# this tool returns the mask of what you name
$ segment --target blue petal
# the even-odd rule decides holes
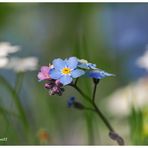
[[[53,61],[52,63],[53,65],[56,70],[60,70],[65,67],[66,67],[66,62],[63,60],[59,58],[58,58],[54,60]]]
[[[61,72],[55,69],[53,69],[49,71],[49,74],[52,79],[58,79],[63,75],[60,73]]]
[[[96,64],[90,63],[83,63],[79,62],[78,65],[78,67],[85,69],[97,69],[96,66]]]
[[[62,84],[65,85],[70,84],[72,82],[72,78],[68,75],[64,75],[59,79]]]
[[[80,77],[80,76],[85,74],[85,72],[83,70],[77,69],[75,71],[74,69],[71,73],[71,76],[74,78]]]
[[[99,79],[100,79],[110,76],[114,76],[114,74],[111,74],[101,70],[93,70],[89,72],[88,71],[87,75],[92,78]]]
[[[94,69],[96,69],[96,64],[90,63],[87,64],[89,68]]]
[[[78,67],[84,69],[89,69],[88,65],[85,63],[80,63],[79,62]]]
[[[75,69],[77,67],[78,63],[78,59],[75,57],[70,57],[69,59],[65,60],[67,65],[70,69]]]

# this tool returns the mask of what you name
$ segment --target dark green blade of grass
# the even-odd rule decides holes
[[[140,110],[136,110],[133,108],[132,108],[130,117],[129,118],[130,129],[131,135],[131,139],[133,144],[135,145],[139,145],[143,144],[143,116],[141,111]]]
[[[79,33],[76,38],[76,41],[74,51],[73,50],[74,56],[75,54],[78,58],[82,59],[80,58],[83,58],[89,61],[89,56],[87,55],[89,55],[87,47],[86,38],[84,33],[84,29],[83,32]],[[94,143],[94,137],[93,122],[93,115],[91,113],[87,112],[85,112],[85,118],[86,124],[88,135],[87,134],[88,141],[88,145],[93,145]],[[85,81],[85,83],[78,84],[81,85],[83,88],[88,94],[90,96],[91,96],[91,92],[90,87],[91,86],[89,82],[87,81]],[[87,105],[87,102],[83,102],[86,103]]]
[[[15,103],[18,110],[19,111],[22,122],[27,129],[29,127],[28,120],[25,113],[24,109],[20,101],[20,99],[15,90],[14,88],[13,90],[13,88],[7,81],[4,77],[0,76],[0,84],[2,84],[7,88],[8,92],[10,92],[11,95],[13,100]]]
[[[4,117],[3,118],[5,122],[5,123],[2,128],[6,127],[5,128],[4,133],[1,133],[1,136],[4,137],[8,138],[8,140],[10,136],[11,140],[8,141],[11,143],[12,137],[13,136],[13,137],[14,139],[12,140],[17,139],[19,139],[20,135],[21,137],[20,133],[16,132],[18,131],[17,127],[13,125],[11,117],[15,118],[19,118],[20,120],[20,116],[17,114],[4,108],[5,107],[0,106],[0,115]],[[12,134],[10,131],[10,129],[11,131],[13,130],[15,130],[15,133],[13,132],[13,135]],[[6,143],[3,143],[7,145],[8,143],[4,142]],[[1,101],[0,104],[2,104]],[[1,97],[0,99],[2,99]]]

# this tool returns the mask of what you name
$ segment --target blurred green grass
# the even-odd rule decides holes
[[[76,56],[97,64],[98,67],[112,73],[116,74],[117,76],[113,78],[108,78],[101,81],[97,90],[97,102],[102,111],[103,111],[111,122],[114,128],[120,123],[117,128],[121,132],[123,127],[122,123],[126,123],[131,129],[131,139],[124,137],[126,140],[126,144],[143,144],[147,143],[139,139],[143,133],[137,136],[134,129],[139,125],[138,132],[139,134],[142,130],[142,116],[133,111],[130,118],[124,118],[119,119],[114,117],[109,113],[107,111],[105,105],[107,101],[105,98],[115,90],[129,82],[123,75],[122,69],[122,60],[127,60],[117,56],[118,54],[111,54],[112,48],[106,43],[108,42],[105,35],[105,30],[102,29],[103,27],[101,11],[111,4],[82,4],[78,3],[72,4],[42,4],[38,3],[32,4],[5,3],[0,5],[0,41],[6,41],[22,46],[22,51],[17,54],[21,57],[26,56],[37,56],[39,60],[38,70],[41,65],[47,65],[55,58],[59,57],[63,58],[71,56]],[[43,128],[47,130],[50,138],[47,144],[52,145],[93,145],[112,145],[116,144],[108,138],[108,131],[100,119],[88,111],[83,112],[67,108],[66,103],[67,99],[72,95],[83,101],[78,93],[74,89],[67,88],[62,97],[56,96],[49,96],[47,91],[43,87],[43,83],[37,81],[37,75],[38,71],[32,72],[25,72],[22,81],[22,86],[19,86],[19,93],[15,88],[15,81],[18,79],[16,73],[8,70],[1,70],[1,74],[5,79],[1,78],[0,81],[0,103],[0,120],[1,124],[0,129],[1,131],[0,138],[6,137],[9,139],[5,142],[0,142],[0,145],[33,145],[40,144],[40,140],[37,135],[38,131]],[[79,85],[89,95],[92,93],[90,89],[92,85],[91,81],[84,78],[84,80],[80,80]]]

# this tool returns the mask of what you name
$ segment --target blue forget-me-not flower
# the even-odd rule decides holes
[[[104,71],[99,69],[95,69],[95,70],[88,71],[86,74],[87,76],[91,78],[100,79],[110,76],[116,76],[114,74],[108,73]]]
[[[77,67],[78,65],[78,59],[75,57],[71,57],[68,59],[63,60],[59,58],[58,58],[54,60],[53,61],[52,63],[54,68],[49,72],[50,77],[53,79],[59,79],[60,82],[64,85],[70,84],[72,82],[73,78],[77,78],[85,74],[85,72]]]

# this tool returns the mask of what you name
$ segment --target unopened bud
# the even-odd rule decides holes
[[[120,145],[124,145],[124,141],[122,137],[121,137],[116,133],[112,131],[113,132],[109,132],[109,137],[113,140],[118,141],[116,142]]]
[[[44,87],[47,89],[51,89],[52,87],[53,86],[48,83],[45,83]]]
[[[58,80],[56,80],[55,83],[57,86],[62,87],[64,85]]]
[[[76,108],[82,110],[85,108],[84,105],[79,102],[74,102],[73,104],[74,108]]]

